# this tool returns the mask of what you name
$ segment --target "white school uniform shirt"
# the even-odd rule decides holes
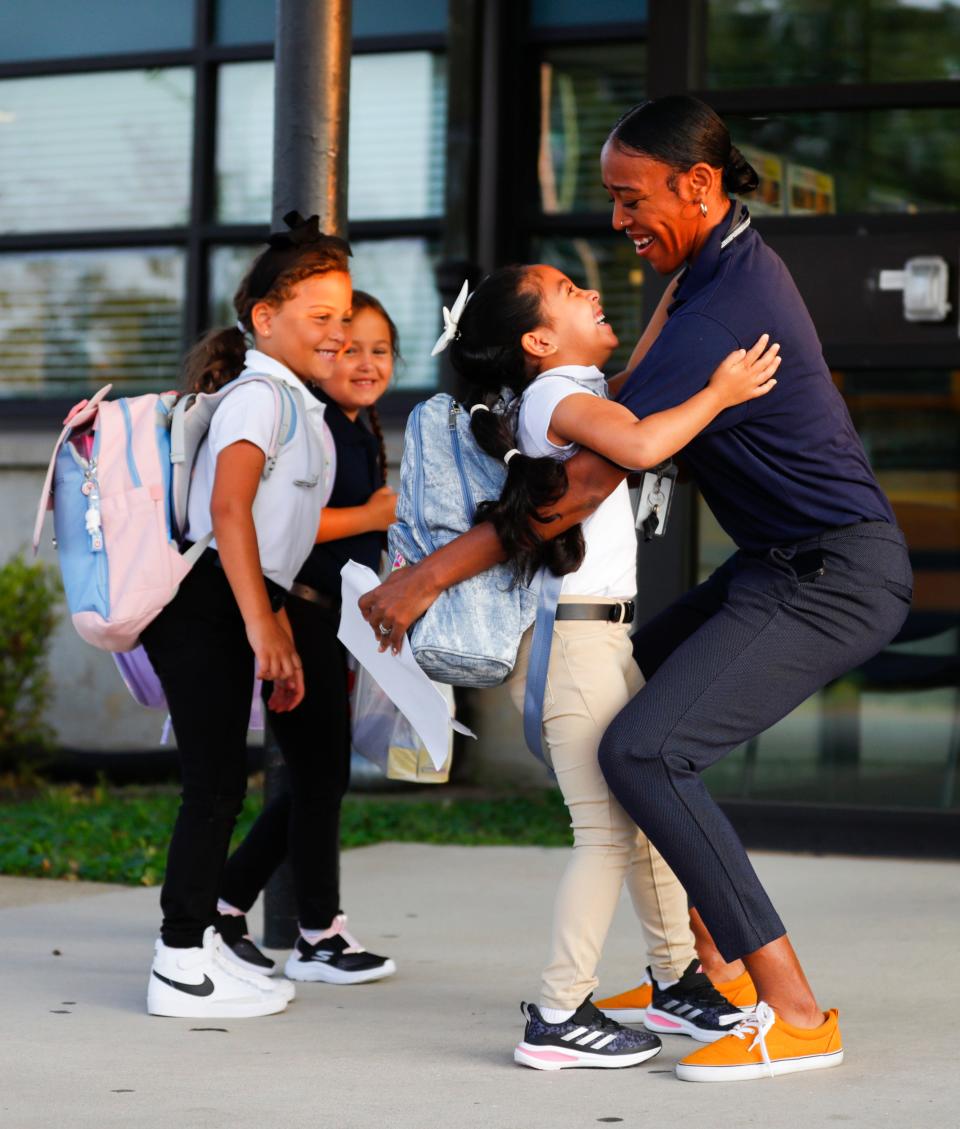
[[[260,481],[252,509],[262,570],[265,575],[288,591],[315,543],[323,504],[322,481],[313,487],[297,485],[296,480],[303,477],[308,463],[308,450],[315,474],[325,465],[324,405],[288,367],[256,349],[246,351],[244,373],[265,373],[278,378],[299,391],[306,411],[297,413],[297,423],[292,437],[280,448],[274,469],[268,478]],[[194,543],[212,531],[210,507],[217,457],[227,446],[242,440],[255,444],[267,455],[275,421],[275,401],[271,389],[262,383],[250,383],[231,392],[216,409],[209,430],[198,451],[188,504],[188,536]]]
[[[628,486],[624,480],[601,504],[595,512],[582,523],[586,551],[580,569],[563,577],[561,595],[630,599],[636,595],[636,533]],[[580,449],[576,443],[559,446],[551,442],[547,434],[556,407],[568,395],[589,393],[607,399],[606,378],[595,366],[560,366],[543,373],[523,390],[518,420],[517,445],[523,454],[566,461]]]

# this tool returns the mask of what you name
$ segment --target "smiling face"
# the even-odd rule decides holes
[[[618,343],[618,338],[605,318],[597,290],[580,289],[564,274],[556,268],[543,264],[529,267],[526,278],[540,291],[544,325],[525,335],[523,341],[524,350],[537,362],[538,371],[566,364],[603,366]]]
[[[338,355],[348,340],[352,297],[352,287],[349,275],[338,270],[311,276],[295,284],[286,299],[280,302],[261,301],[254,306],[250,314],[257,348],[280,362],[305,381],[324,382],[332,376]]]
[[[701,163],[682,173],[652,158],[624,151],[608,140],[601,153],[602,178],[613,205],[612,224],[615,230],[624,232],[634,244],[638,256],[646,259],[659,274],[671,274],[687,261],[695,258],[710,232],[727,211],[728,201],[722,190],[721,172]],[[701,213],[700,200],[707,206],[707,217]]]
[[[324,391],[351,419],[355,419],[361,409],[372,406],[387,389],[393,372],[394,354],[390,328],[385,318],[376,309],[364,308],[354,314],[350,330],[350,341],[337,360],[333,374],[324,387]]]

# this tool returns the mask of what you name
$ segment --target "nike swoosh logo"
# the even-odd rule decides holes
[[[164,976],[154,970],[153,975],[162,982],[180,991],[199,997],[205,997],[211,995],[214,991],[214,983],[206,974],[201,984],[194,984],[179,982]]]

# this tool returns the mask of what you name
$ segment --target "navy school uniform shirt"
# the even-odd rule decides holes
[[[379,456],[379,442],[359,418],[352,422],[331,399],[320,390],[313,393],[327,405],[325,417],[336,446],[336,471],[333,489],[328,503],[329,507],[349,507],[363,505],[382,484]],[[340,570],[350,558],[379,572],[380,558],[385,534],[376,530],[332,541],[316,544],[297,577],[298,582],[309,586],[336,600],[340,600],[341,588]]]
[[[682,451],[682,456],[719,523],[741,549],[760,550],[798,542],[830,529],[867,521],[895,522],[893,512],[873,473],[846,406],[832,381],[813,322],[784,263],[748,225],[722,249],[720,244],[748,218],[743,205],[733,205],[683,276],[659,338],[624,384],[617,399],[640,418],[676,406],[703,389],[718,364],[735,348],[750,348],[764,331],[780,344],[783,360],[776,374],[778,385],[767,395],[724,411]]]

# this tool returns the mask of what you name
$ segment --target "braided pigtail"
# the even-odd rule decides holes
[[[366,409],[369,426],[378,443],[379,447],[378,459],[381,481],[381,485],[386,485],[388,468],[386,447],[384,435],[375,405],[371,405]]]

